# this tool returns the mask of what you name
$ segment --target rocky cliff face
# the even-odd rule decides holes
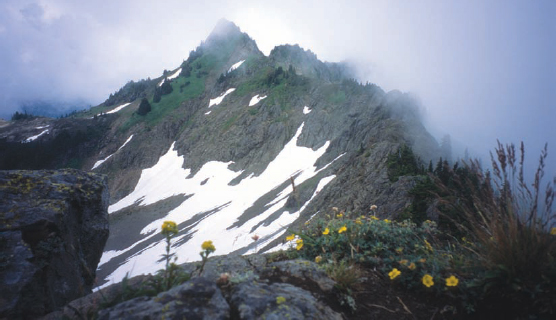
[[[90,293],[95,281],[95,272],[109,233],[107,207],[109,198],[106,177],[96,174],[67,169],[54,171],[0,171],[0,281],[2,289],[2,297],[0,301],[0,318],[19,319],[32,319],[52,311],[79,297]]]

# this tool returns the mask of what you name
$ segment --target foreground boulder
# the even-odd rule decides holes
[[[0,318],[23,319],[35,318],[55,310],[78,298],[90,293],[95,281],[95,272],[109,233],[107,206],[109,199],[105,176],[69,169],[52,171],[0,171],[0,284],[2,288],[2,296],[0,300]]]
[[[329,303],[337,298],[338,292],[333,281],[315,263],[303,260],[294,260],[275,262],[269,259],[270,255],[235,256],[229,255],[211,258],[204,267],[203,272],[199,274],[200,262],[182,264],[184,271],[192,275],[191,279],[165,292],[152,296],[139,294],[148,286],[153,276],[138,276],[109,286],[70,303],[63,309],[47,315],[43,320],[95,317],[99,319],[239,319],[247,320],[262,319],[329,319],[333,320],[345,318],[342,310],[332,309]]]

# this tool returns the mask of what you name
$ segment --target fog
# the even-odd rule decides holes
[[[387,91],[395,89],[415,94],[420,98],[427,127],[438,140],[445,134],[451,134],[456,158],[467,147],[472,155],[483,156],[496,145],[496,138],[505,143],[525,141],[529,165],[535,162],[544,143],[549,142],[549,163],[556,163],[556,107],[554,102],[556,98],[556,1],[296,1],[284,0],[269,4],[258,1],[209,1],[141,1],[3,0],[0,6],[0,70],[4,78],[0,83],[0,117],[8,117],[24,103],[35,100],[70,103],[77,101],[93,105],[99,104],[128,81],[161,76],[163,69],[175,69],[209,33],[220,18],[231,20],[256,41],[260,49],[267,55],[276,44],[297,44],[316,53],[319,59],[332,62],[348,60],[357,62],[359,80],[375,83]]]

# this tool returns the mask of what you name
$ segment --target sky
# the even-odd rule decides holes
[[[36,100],[93,105],[99,104],[128,81],[160,76],[164,69],[174,69],[206,38],[221,17],[235,23],[255,40],[263,53],[268,54],[274,46],[287,43],[299,45],[316,53],[319,59],[331,62],[347,60],[357,61],[359,80],[375,83],[387,91],[396,89],[419,96],[428,128],[438,140],[445,134],[450,134],[456,150],[468,147],[472,154],[483,155],[496,146],[496,138],[505,143],[525,141],[528,160],[535,161],[544,143],[549,142],[549,161],[556,163],[556,63],[556,0],[506,0],[342,1],[218,1],[195,1],[173,0],[158,1],[120,0],[75,1],[71,0],[0,0],[0,72],[5,78],[0,84],[0,117],[9,117],[22,103]]]

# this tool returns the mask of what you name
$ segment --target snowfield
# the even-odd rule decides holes
[[[229,73],[241,66],[245,60],[242,60],[234,64],[229,68],[228,73]]]
[[[256,105],[256,104],[267,97],[268,96],[264,96],[254,95],[256,96],[252,97],[249,103],[249,107]]]
[[[111,154],[105,158],[96,162],[95,163],[91,169],[92,170],[93,170],[98,167],[110,158],[120,150],[124,147],[125,147],[126,144],[130,142],[133,137],[133,135],[131,135],[124,143],[115,153]]]
[[[313,110],[309,109],[306,105],[303,110],[303,113],[306,114],[310,113],[310,112]]]
[[[231,88],[227,90],[227,91],[223,93],[218,97],[214,99],[210,99],[208,107],[210,108],[211,107],[215,105],[219,105],[226,96],[236,90],[234,89],[236,88]]]
[[[178,77],[181,72],[182,68],[179,68],[176,72],[169,76],[164,78],[158,85],[159,87],[162,86],[162,85],[166,79],[172,80],[173,79]]]
[[[313,165],[326,151],[330,143],[329,140],[317,150],[296,145],[305,124],[301,124],[293,138],[288,142],[277,156],[259,176],[250,175],[233,186],[228,183],[240,175],[243,171],[235,172],[227,168],[233,162],[208,161],[194,176],[190,177],[191,170],[182,168],[187,160],[174,149],[175,142],[153,167],[143,170],[139,180],[133,192],[108,208],[110,214],[134,204],[146,206],[175,195],[185,195],[189,196],[182,204],[163,217],[148,224],[141,232],[144,236],[141,240],[122,250],[104,252],[99,267],[123,253],[130,252],[131,256],[106,278],[107,282],[103,287],[113,282],[119,282],[128,272],[130,277],[135,275],[155,272],[164,266],[157,262],[164,251],[165,244],[163,240],[149,245],[135,253],[132,249],[159,233],[163,221],[170,220],[175,221],[181,229],[191,228],[174,239],[172,243],[176,243],[181,239],[192,237],[188,241],[177,247],[172,247],[178,258],[177,263],[181,263],[199,260],[200,247],[203,241],[212,240],[216,248],[215,255],[223,255],[242,248],[249,249],[248,253],[255,252],[251,238],[255,233],[260,237],[256,247],[261,248],[267,243],[284,235],[287,227],[299,217],[301,213],[319,192],[334,179],[334,175],[321,178],[311,198],[296,212],[281,211],[292,191],[289,177],[294,177],[296,186],[315,176],[343,155],[343,154],[319,170]],[[254,205],[264,195],[272,195],[272,199],[264,207],[264,212],[248,220],[241,217],[243,213]],[[215,212],[207,215],[190,226],[179,224],[207,212]],[[282,212],[273,220],[264,221],[276,212]]]

